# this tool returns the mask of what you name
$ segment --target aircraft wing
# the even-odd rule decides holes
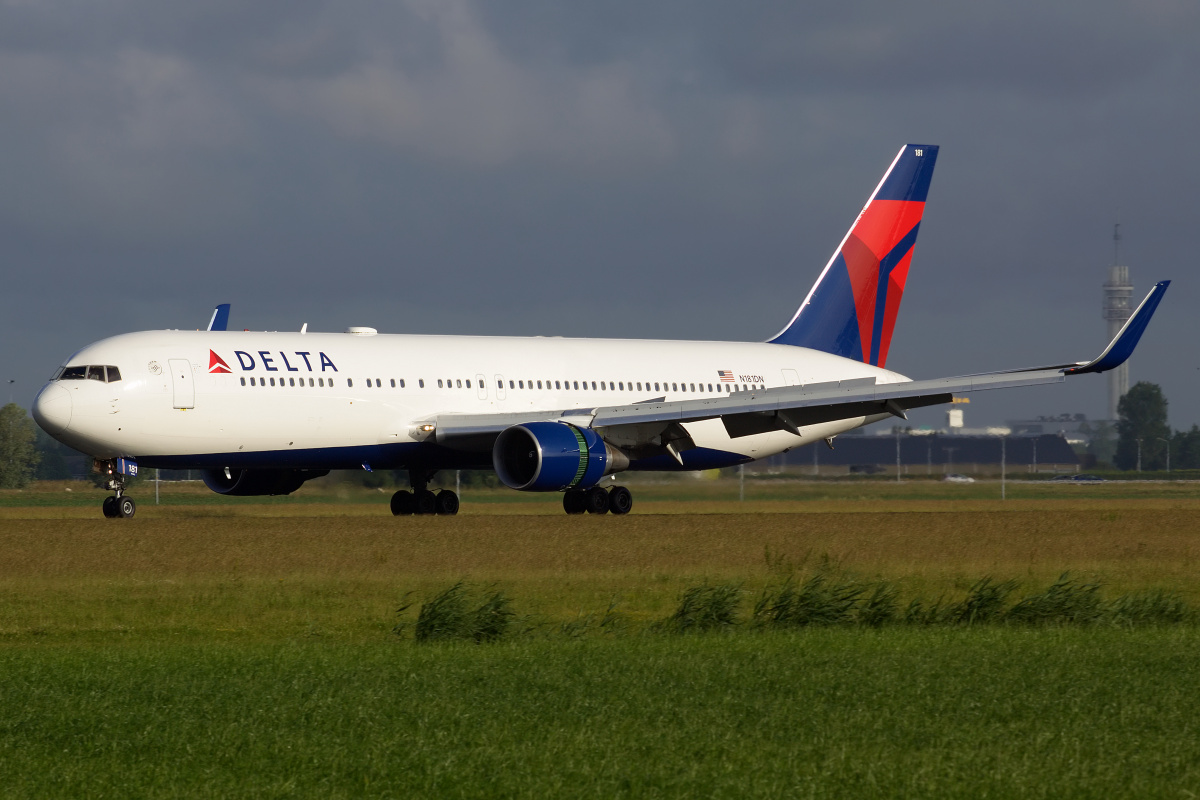
[[[951,402],[953,395],[985,390],[1058,383],[1073,375],[1107,371],[1121,365],[1132,353],[1170,282],[1159,282],[1104,351],[1091,361],[954,377],[880,384],[873,377],[737,393],[716,397],[664,402],[648,402],[588,409],[477,415],[441,414],[430,422],[436,442],[458,449],[488,450],[499,433],[510,426],[536,421],[560,421],[613,433],[617,439],[628,441],[636,425],[642,427],[636,438],[666,446],[669,441],[685,439],[687,434],[677,424],[720,418],[731,438],[782,430],[797,433],[802,426],[885,413],[904,418],[906,410]]]

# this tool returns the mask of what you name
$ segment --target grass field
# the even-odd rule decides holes
[[[744,624],[735,632],[680,636],[660,628],[690,586],[729,583],[750,599],[765,587],[820,570],[863,584],[887,580],[907,599],[959,599],[982,576],[1019,582],[1018,594],[1044,588],[1064,572],[1099,583],[1105,597],[1161,588],[1200,609],[1200,485],[1188,483],[1064,485],[1009,483],[1007,502],[998,500],[999,484],[747,481],[744,503],[733,480],[638,484],[634,515],[567,518],[551,498],[469,489],[459,518],[391,518],[384,494],[331,485],[269,502],[230,501],[188,486],[163,487],[163,505],[153,506],[153,486],[138,487],[139,513],[132,521],[99,519],[98,493],[58,484],[0,494],[0,771],[8,796],[1046,796],[1184,796],[1199,792],[1200,627],[1194,622],[1129,630],[1107,625],[1029,629],[1008,625],[767,630]],[[419,603],[460,579],[505,593],[516,616],[510,635],[496,644],[419,644],[411,638]]]

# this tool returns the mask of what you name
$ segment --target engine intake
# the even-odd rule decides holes
[[[605,475],[628,468],[629,460],[622,452],[606,444],[594,431],[562,422],[532,422],[507,428],[497,437],[493,450],[493,466],[500,480],[508,487],[524,491],[560,491],[572,488],[593,486]]]
[[[216,493],[233,496],[287,495],[297,490],[307,480],[327,475],[329,470],[262,470],[240,469],[230,470],[218,469],[203,471],[203,480],[207,487]]]

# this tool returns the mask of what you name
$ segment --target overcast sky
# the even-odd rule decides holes
[[[1177,429],[1200,422],[1195,235],[1200,207],[1200,6],[1193,0],[1066,3],[786,3],[340,2],[211,0],[199,3],[0,0],[0,375],[25,407],[55,366],[87,342],[134,329],[204,326],[215,302],[233,302],[231,328],[336,330],[367,324],[386,332],[505,334],[763,340],[787,322],[901,144],[942,145],[888,366],[918,379],[1089,358],[1105,345],[1100,286],[1113,259],[1112,225],[1119,218],[1138,299],[1160,278],[1175,281],[1131,364],[1132,379],[1162,384]],[[975,395],[967,424],[1065,412],[1105,415],[1105,378],[1087,375],[1061,386]]]

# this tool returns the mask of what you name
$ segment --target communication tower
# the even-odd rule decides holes
[[[1119,265],[1119,246],[1120,238],[1119,223],[1114,225],[1114,264],[1109,269],[1109,280],[1103,284],[1103,316],[1107,323],[1110,342],[1130,318],[1132,312],[1131,303],[1133,288],[1129,276],[1129,267]],[[1120,398],[1129,391],[1128,361],[1108,372],[1108,420],[1116,420],[1118,415],[1117,409]]]

